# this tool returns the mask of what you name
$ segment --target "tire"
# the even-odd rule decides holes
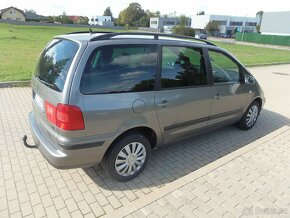
[[[123,182],[128,181],[136,177],[142,172],[146,165],[149,157],[151,153],[151,147],[149,142],[147,138],[142,135],[137,133],[133,133],[122,138],[114,143],[106,155],[103,161],[102,165],[106,173],[114,180]]]
[[[245,112],[243,116],[240,121],[236,124],[237,127],[244,130],[248,130],[252,128],[255,124],[257,120],[260,113],[261,106],[256,100],[252,102]]]

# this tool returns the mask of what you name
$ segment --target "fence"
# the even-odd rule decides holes
[[[264,35],[256,33],[243,33],[237,32],[236,35],[235,39],[238,41],[253,42],[253,43],[264,44],[276,45],[285,46],[290,46],[290,36],[286,36],[268,35]]]
[[[0,23],[4,23],[8,24],[19,25],[38,26],[55,26],[72,27],[76,27],[91,28],[95,28],[106,29],[111,30],[109,29],[119,30],[123,30],[126,28],[117,26],[111,26],[109,27],[96,25],[80,24],[58,24],[54,23],[38,22],[32,22],[16,21],[0,20]]]

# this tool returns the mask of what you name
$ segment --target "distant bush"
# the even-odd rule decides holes
[[[173,34],[186,36],[190,36],[194,37],[195,36],[195,32],[194,29],[193,29],[189,27],[179,26],[175,26],[172,31],[173,33]]]

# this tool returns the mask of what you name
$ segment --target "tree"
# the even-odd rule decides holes
[[[120,12],[118,18],[118,23],[117,21],[118,25],[119,26],[124,26],[125,25],[125,21],[126,11],[125,9],[121,11]]]
[[[260,12],[259,10],[256,14],[256,17],[259,17],[260,19],[259,24],[256,25],[256,30],[259,34],[260,32],[261,23],[263,15],[264,12],[262,10]]]
[[[26,10],[28,9],[25,9],[25,13],[30,12],[28,13],[36,14],[36,11],[32,9]]]
[[[181,26],[185,27],[187,22],[187,17],[185,15],[181,15],[179,18],[179,26]]]
[[[236,34],[238,29],[236,26],[232,31],[232,34]]]
[[[80,23],[83,24],[88,24],[89,20],[90,19],[86,16],[82,18],[84,18],[84,20]]]
[[[156,11],[155,13],[156,17],[160,17],[161,15],[160,11]]]
[[[186,36],[190,36],[194,37],[195,36],[195,32],[193,28],[182,26],[174,26],[172,31],[173,33],[173,34]]]
[[[177,17],[177,12],[175,11],[173,12],[169,14],[168,13],[168,17],[172,17],[173,18]]]
[[[148,14],[149,19],[151,17],[160,17],[161,15],[160,11],[158,11],[154,12],[147,9],[145,12],[147,16]]]
[[[172,12],[168,14],[163,14],[162,17],[167,18],[171,18],[169,17],[173,18],[176,18],[177,16],[177,14],[175,10],[174,12]]]
[[[263,13],[262,9],[260,12],[259,10],[256,14],[256,17],[262,18],[263,14]]]
[[[139,26],[142,27],[149,27],[150,25],[150,17],[146,15],[145,15],[142,17],[141,18],[139,21]]]
[[[191,27],[186,27],[187,22],[188,18],[184,15],[181,15],[179,18],[179,24],[178,26],[174,26],[172,32],[177,35],[192,36],[194,37],[195,36],[195,32],[194,29],[190,28]]]
[[[200,11],[196,13],[198,14],[196,15],[205,15],[205,11]]]
[[[104,16],[111,16],[112,20],[113,19],[113,15],[111,10],[110,7],[107,7],[104,12],[103,15]]]
[[[64,11],[62,16],[59,16],[60,20],[61,23],[66,24],[73,24],[73,21],[70,19],[69,18],[66,14],[66,12]]]
[[[217,22],[211,21],[209,22],[208,22],[205,28],[207,32],[209,32],[212,36],[216,34],[216,31],[217,33],[220,29],[220,28]]]
[[[120,12],[119,17],[119,23],[122,25],[127,25],[131,26],[136,27],[140,25],[140,21],[142,17],[146,16],[146,14],[144,10],[142,8],[140,4],[135,2],[136,3],[131,3],[128,7]]]

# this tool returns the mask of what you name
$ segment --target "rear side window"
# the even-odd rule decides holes
[[[40,57],[36,66],[34,74],[42,83],[51,88],[62,93],[68,72],[72,62],[79,47],[77,43],[68,40],[60,39],[53,39],[46,47],[42,53]]]
[[[205,66],[204,57],[201,49],[199,48],[178,47],[170,46],[164,46],[162,49],[162,59],[161,82],[161,88],[173,88],[194,86],[207,85],[207,76]]]
[[[109,46],[105,46],[98,48],[92,52],[86,64],[81,80],[80,91],[84,94],[118,93],[131,92],[150,91],[154,89],[157,61],[157,47],[154,45],[111,45]]]

